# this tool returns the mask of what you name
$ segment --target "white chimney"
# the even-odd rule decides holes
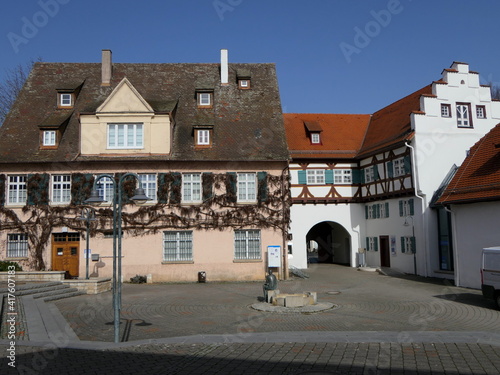
[[[227,85],[228,83],[228,50],[226,49],[221,49],[221,85]]]
[[[102,76],[102,81],[101,85],[104,86],[108,86],[111,84],[112,70],[112,54],[111,50],[102,50],[102,64],[101,68]]]

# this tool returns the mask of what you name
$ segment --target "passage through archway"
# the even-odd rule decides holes
[[[351,237],[348,231],[341,225],[335,222],[326,221],[317,224],[312,227],[307,234],[306,238],[308,257],[308,263],[331,263],[345,265],[351,265]]]

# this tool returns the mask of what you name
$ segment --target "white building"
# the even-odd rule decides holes
[[[311,243],[318,248],[318,260],[356,266],[364,261],[369,266],[391,267],[400,271],[428,276],[454,277],[454,258],[450,232],[448,228],[449,216],[444,209],[431,208],[432,198],[454,165],[461,164],[469,148],[500,121],[500,102],[492,101],[489,87],[480,86],[478,73],[470,71],[468,64],[456,62],[442,72],[442,78],[370,115],[333,115],[285,114],[285,124],[292,161],[290,167],[292,188],[291,229],[292,242],[290,264],[299,268],[307,268],[307,248]],[[357,252],[366,248],[366,253],[360,257]]]

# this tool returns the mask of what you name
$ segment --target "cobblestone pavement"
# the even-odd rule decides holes
[[[207,284],[182,284],[124,285],[121,333],[122,344],[111,343],[113,336],[111,293],[74,297],[54,303],[82,341],[16,342],[15,349],[16,370],[9,367],[10,342],[0,341],[0,349],[4,354],[0,359],[0,374],[254,374],[500,374],[500,313],[491,302],[482,297],[480,291],[454,287],[449,282],[404,275],[386,276],[345,267],[328,265],[313,265],[308,271],[311,277],[280,282],[279,289],[284,292],[317,291],[319,301],[335,303],[338,308],[314,314],[261,312],[251,308],[262,293],[262,283],[211,283],[209,277]]]

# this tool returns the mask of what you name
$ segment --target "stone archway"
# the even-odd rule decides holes
[[[335,222],[328,221],[324,221],[313,226],[306,235],[306,239],[308,255],[308,263],[331,263],[351,266],[351,237],[348,231],[341,225]]]

